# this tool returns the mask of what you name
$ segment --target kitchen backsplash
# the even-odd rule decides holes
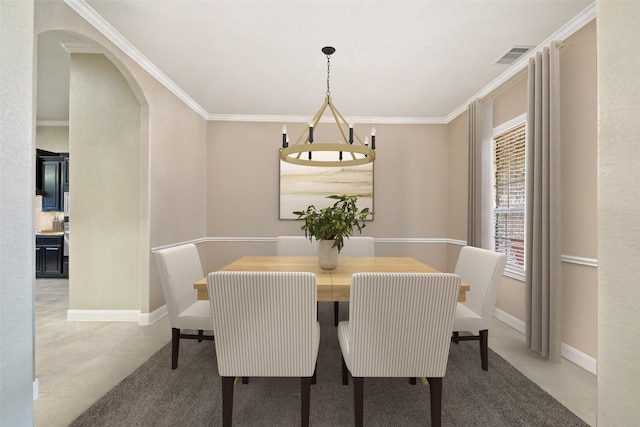
[[[42,195],[35,195],[35,230],[38,231],[53,230],[53,222],[58,216],[61,220],[65,217],[63,212],[42,212],[41,208],[42,206]]]

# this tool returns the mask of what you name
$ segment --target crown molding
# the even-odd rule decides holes
[[[92,8],[83,0],[64,0],[65,3],[86,20],[134,61],[186,104],[202,117],[207,119],[208,113],[197,103],[141,53],[126,39],[118,32]]]
[[[40,120],[36,121],[36,126],[40,126],[59,127],[68,127],[69,125],[69,121],[64,121],[44,120]]]
[[[528,54],[523,56],[515,62],[502,74],[446,116],[446,123],[450,122],[461,114],[467,111],[469,105],[474,99],[483,98],[487,96],[521,72],[527,67],[530,58],[535,57],[536,53],[553,41],[563,41],[587,24],[596,18],[596,4],[594,2],[588,7],[532,50]]]
[[[69,53],[103,53],[103,51],[94,45],[88,43],[76,42],[61,42],[60,45]]]
[[[246,122],[264,122],[287,123],[308,123],[311,116],[266,115],[247,115],[225,114],[211,114],[207,118],[208,121]],[[354,117],[350,116],[350,121],[356,123],[363,124],[447,124],[446,118],[430,117],[365,117],[367,116]],[[334,123],[334,119],[330,117],[324,117],[320,119],[320,123]]]

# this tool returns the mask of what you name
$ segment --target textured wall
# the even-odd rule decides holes
[[[637,54],[640,50],[640,1],[597,1],[598,61],[598,103],[599,107],[598,156],[599,169],[598,180],[598,355],[598,426],[625,426],[638,425],[638,410],[640,391],[640,364],[637,359],[640,352],[640,332],[636,326],[640,321],[640,285],[640,246],[637,241],[640,234],[640,94],[640,60]]]
[[[34,243],[33,226],[35,171],[34,116],[33,104],[34,68],[33,1],[0,1],[0,224],[0,426],[31,426],[33,422],[33,410],[34,312]]]
[[[69,222],[70,236],[69,309],[96,310],[100,309],[123,310],[136,310],[140,308],[140,119],[140,106],[124,77],[103,54],[71,54],[70,102],[70,153],[72,164],[70,171],[70,192],[73,206]]]

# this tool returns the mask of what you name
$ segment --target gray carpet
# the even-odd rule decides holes
[[[181,344],[178,369],[170,370],[171,349],[169,343],[74,421],[70,426],[221,426],[221,386],[216,366],[214,342],[183,340]],[[584,422],[519,372],[494,352],[489,351],[489,372],[481,371],[477,341],[451,345],[447,374],[443,380],[443,426],[587,426]],[[317,368],[317,384],[311,388],[311,426],[353,426],[353,396],[352,381],[348,387],[341,384],[340,352],[333,320],[333,304],[323,302],[320,306],[321,340]],[[251,378],[248,385],[236,384],[234,391],[234,426],[299,426],[300,408],[300,380],[290,378]],[[368,426],[407,426],[430,425],[429,387],[419,384],[411,387],[407,379],[374,379],[365,379],[364,423]],[[348,304],[341,304],[341,319],[347,319]]]

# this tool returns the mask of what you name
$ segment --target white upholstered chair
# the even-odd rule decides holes
[[[449,273],[356,273],[352,278],[350,293],[350,319],[339,323],[337,332],[342,354],[342,374],[343,384],[348,384],[348,371],[354,378],[354,407],[356,426],[363,426],[363,377],[408,377],[415,383],[415,377],[426,377],[430,385],[431,426],[439,426],[441,421],[442,379],[446,371],[450,345],[451,329],[461,280],[457,275]]]
[[[318,241],[311,241],[307,238],[303,236],[277,236],[276,255],[281,256],[318,256]]]
[[[489,250],[470,246],[464,246],[461,251],[456,265],[455,272],[463,282],[471,286],[466,295],[466,302],[458,302],[454,319],[452,341],[456,343],[460,341],[478,340],[480,345],[481,365],[483,370],[488,370],[488,331],[495,307],[498,292],[506,263],[506,255]],[[469,332],[473,335],[459,335],[463,331]]]
[[[200,259],[196,246],[192,243],[160,250],[154,254],[172,330],[172,369],[177,369],[180,339],[214,340],[213,335],[204,335],[204,331],[213,331],[211,309],[209,301],[197,301],[197,293],[193,286],[196,281],[204,277]],[[198,335],[184,332],[183,330],[198,330]]]
[[[368,237],[358,236],[356,237],[350,237],[344,240],[344,245],[340,253],[340,256],[355,257],[375,257],[375,243],[373,237]],[[334,300],[334,323],[337,327],[339,320],[339,302]]]
[[[315,274],[306,272],[218,272],[209,273],[207,283],[213,315],[213,322],[216,333],[216,353],[218,369],[222,382],[223,426],[231,426],[233,409],[233,385],[235,377],[254,377],[301,377],[301,425],[309,425],[310,395],[311,382],[315,383],[315,370],[320,338],[320,326],[317,320],[317,295]]]

